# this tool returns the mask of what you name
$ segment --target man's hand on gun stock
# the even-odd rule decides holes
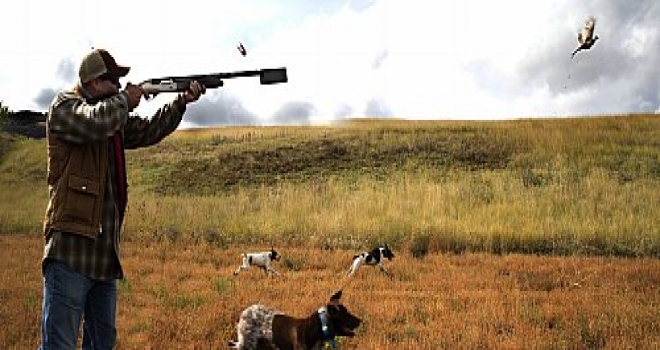
[[[188,90],[178,95],[177,102],[182,106],[184,106],[191,102],[197,101],[206,91],[206,87],[197,81],[192,81]],[[148,94],[144,91],[140,85],[135,85],[127,82],[125,89],[128,99],[129,110],[132,111],[140,104],[142,97],[149,98]]]

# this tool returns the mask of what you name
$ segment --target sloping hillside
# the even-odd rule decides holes
[[[332,126],[286,127],[236,127],[179,131],[156,146],[127,152],[131,199],[126,223],[128,237],[179,237],[183,239],[203,239],[220,245],[276,239],[287,244],[352,247],[385,240],[396,246],[407,245],[425,250],[511,252],[554,254],[580,253],[629,256],[660,256],[660,219],[656,209],[660,204],[660,120],[655,114],[565,119],[538,119],[486,122],[355,120]],[[45,140],[6,135],[0,138],[0,233],[39,232],[47,199]]]

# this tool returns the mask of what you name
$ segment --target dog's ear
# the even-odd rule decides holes
[[[339,290],[339,291],[332,295],[330,299],[330,303],[340,303],[341,298],[342,294],[342,290]]]

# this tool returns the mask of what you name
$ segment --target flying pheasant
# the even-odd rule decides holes
[[[580,32],[579,30],[577,38],[579,45],[573,52],[571,58],[573,58],[578,51],[590,49],[595,43],[599,39],[598,35],[594,35],[594,31],[596,19],[591,15],[586,21],[584,26]]]

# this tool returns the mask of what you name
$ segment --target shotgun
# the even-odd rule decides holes
[[[222,73],[181,76],[174,76],[150,79],[139,84],[149,97],[153,97],[159,93],[170,92],[184,92],[188,90],[191,82],[195,80],[202,84],[208,89],[222,87],[225,79],[259,76],[261,86],[288,82],[288,80],[286,68],[271,68],[265,69],[241,71]]]

